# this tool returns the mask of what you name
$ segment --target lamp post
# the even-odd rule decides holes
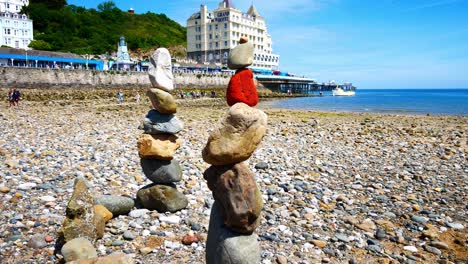
[[[25,57],[26,65],[24,66],[28,67],[28,61],[27,50],[25,47]]]

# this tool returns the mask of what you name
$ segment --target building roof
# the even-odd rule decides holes
[[[260,15],[253,4],[252,4],[249,9],[247,13],[248,14],[254,16],[260,16]]]

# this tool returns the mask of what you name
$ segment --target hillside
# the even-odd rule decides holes
[[[23,9],[34,22],[34,40],[30,46],[36,49],[69,52],[80,54],[102,54],[108,52],[115,51],[120,36],[125,36],[130,50],[148,50],[163,46],[168,47],[186,45],[186,29],[163,14],[148,13],[144,14],[132,14],[122,11],[111,1],[101,3],[97,9],[87,9],[73,5],[67,5],[64,0],[31,0],[29,6]]]

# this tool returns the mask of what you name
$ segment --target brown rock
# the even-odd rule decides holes
[[[325,248],[327,244],[327,242],[326,241],[318,240],[311,240],[310,242],[317,247],[321,248]]]
[[[3,193],[9,193],[11,189],[5,186],[0,186],[0,192]]]
[[[171,114],[177,112],[177,106],[175,101],[172,95],[169,93],[160,89],[154,88],[153,89],[149,89],[146,93],[150,100],[154,109],[161,113]]]
[[[224,220],[224,224],[232,230],[239,233],[248,234],[252,233],[258,226],[260,222],[260,215],[263,205],[262,197],[255,181],[254,175],[251,171],[246,163],[242,162],[234,165],[218,166],[212,166],[204,172],[204,177],[208,182],[208,186],[213,193],[214,198],[220,205]]]
[[[142,134],[137,142],[138,146],[139,154],[141,158],[149,158],[165,160],[172,160],[175,152],[181,145],[181,140],[174,135],[166,134],[158,134],[156,135]]]
[[[203,150],[202,155],[205,162],[214,165],[225,165],[237,163],[247,160],[257,148],[266,132],[267,124],[267,116],[263,111],[250,107],[243,103],[237,103],[230,108],[227,117],[222,121],[221,126],[213,131],[209,137],[207,144]]]
[[[239,42],[240,44],[247,43],[248,42],[248,38],[244,37],[241,37]]]
[[[94,213],[94,198],[86,182],[83,178],[78,178],[75,182],[74,191],[66,209],[66,217],[62,226],[61,232],[66,242],[67,242],[75,238],[82,237],[88,238],[93,243],[97,238],[101,238],[104,232],[105,222],[102,216]]]
[[[131,264],[135,263],[132,256],[124,254],[125,253],[114,253],[112,254],[107,256],[94,258],[75,260],[77,261],[68,262],[68,263],[73,264]]]
[[[201,238],[200,235],[196,234],[192,231],[189,232],[189,233],[182,238],[182,243],[185,245],[191,245],[192,243],[196,243],[200,241]]]
[[[101,215],[105,222],[108,222],[113,216],[112,212],[110,212],[107,208],[102,205],[95,205],[94,207],[95,213]]]

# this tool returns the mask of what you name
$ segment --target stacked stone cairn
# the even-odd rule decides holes
[[[175,212],[186,208],[188,204],[187,198],[180,192],[176,188],[175,183],[181,181],[182,177],[182,170],[178,161],[172,158],[181,144],[181,140],[175,135],[183,129],[183,122],[175,116],[177,110],[177,106],[173,97],[169,92],[174,89],[172,72],[171,57],[169,51],[164,48],[159,48],[154,53],[150,59],[151,63],[148,74],[153,87],[146,92],[151,102],[153,108],[147,114],[141,127],[144,131],[138,141],[138,150],[141,161],[142,170],[147,178],[153,182],[153,183],[144,187],[137,192],[137,199],[144,208],[161,212]]]
[[[227,115],[219,127],[212,132],[202,153],[204,161],[212,165],[203,174],[214,197],[215,202],[212,208],[210,219],[206,249],[206,263],[211,264],[229,263],[234,264],[260,263],[260,248],[257,236],[254,232],[260,223],[260,215],[263,205],[261,193],[255,181],[255,176],[245,161],[251,156],[260,143],[266,132],[267,126],[267,115],[260,110],[252,108],[259,102],[252,71],[248,68],[253,62],[253,45],[242,37],[238,46],[231,50],[228,61],[228,67],[237,71],[231,79],[226,92],[227,103],[230,107]]]

